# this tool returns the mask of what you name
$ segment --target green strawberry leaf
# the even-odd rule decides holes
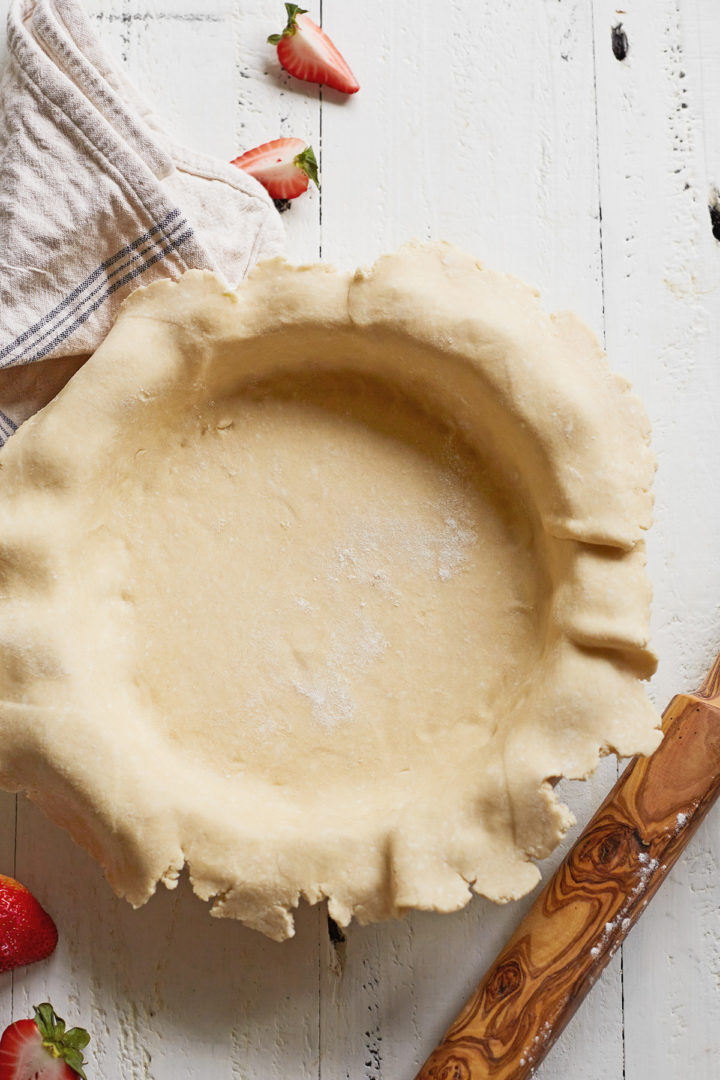
[[[292,26],[293,32],[295,28],[295,20],[297,15],[307,13],[307,9],[303,9],[299,5],[292,3],[285,3],[288,20],[286,30],[289,30]]]
[[[83,1049],[87,1046],[91,1036],[83,1029],[75,1027],[66,1031],[65,1020],[56,1015],[51,1005],[46,1002],[34,1008],[36,1025],[41,1036],[43,1046],[54,1059],[61,1059],[83,1080],[88,1080],[83,1068],[84,1062]]]
[[[86,1074],[83,1068],[84,1062],[84,1058],[81,1050],[71,1049],[65,1049],[63,1057],[67,1065],[83,1079],[81,1080],[87,1080]]]
[[[293,160],[294,165],[301,169],[316,185],[319,189],[318,165],[312,147],[308,146],[304,150],[297,154]]]
[[[66,1046],[80,1050],[84,1049],[90,1041],[90,1036],[86,1030],[76,1027],[67,1031],[64,1038],[64,1042]]]
[[[52,1007],[48,1002],[35,1007],[35,1020],[41,1035],[43,1039],[54,1040],[64,1034],[65,1028],[64,1022],[61,1018],[57,1017]]]

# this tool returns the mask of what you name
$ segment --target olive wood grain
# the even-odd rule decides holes
[[[550,880],[415,1080],[523,1080],[534,1075],[536,1068],[627,935],[693,835],[720,791],[720,655],[702,686],[695,694],[675,696],[663,715],[664,740],[652,756],[633,760]]]

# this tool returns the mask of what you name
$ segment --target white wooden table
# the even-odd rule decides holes
[[[574,307],[605,342],[613,366],[631,378],[650,411],[658,460],[656,524],[648,548],[655,587],[654,642],[662,661],[650,691],[661,708],[674,691],[695,687],[720,644],[720,440],[714,430],[720,410],[720,243],[712,234],[708,203],[720,181],[720,8],[715,0],[628,0],[622,14],[607,0],[305,0],[347,55],[363,87],[350,101],[293,80],[280,71],[265,37],[284,22],[281,0],[85,0],[103,40],[155,104],[178,139],[226,159],[279,134],[304,136],[319,152],[323,189],[297,201],[284,217],[290,258],[355,266],[411,238],[444,238],[538,285],[550,308]],[[50,997],[61,1013],[92,1028],[89,1077],[104,1080],[410,1080],[528,904],[499,907],[478,899],[456,916],[413,915],[401,922],[348,930],[345,945],[332,947],[324,909],[301,909],[296,939],[279,946],[231,922],[211,920],[184,880],[176,893],[161,892],[139,913],[114,898],[95,864],[25,801],[0,794],[0,870],[22,878],[55,914],[62,940],[52,961],[0,978],[0,1024],[30,1013],[32,1004]],[[716,1080],[720,1073],[720,819],[719,806],[539,1072],[541,1080]],[[617,773],[613,759],[587,784],[563,784],[563,793],[583,823]],[[623,61],[613,55],[610,29],[622,19],[630,50]]]

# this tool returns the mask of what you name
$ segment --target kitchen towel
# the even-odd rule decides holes
[[[12,0],[8,17],[8,61],[0,85],[0,446],[22,421],[47,402],[105,337],[121,301],[135,288],[159,277],[177,277],[188,268],[214,269],[234,287],[258,259],[283,251],[283,226],[271,200],[256,180],[229,164],[177,147],[118,67],[105,54],[77,0]]]

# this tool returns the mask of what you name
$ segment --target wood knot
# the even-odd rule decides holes
[[[597,853],[597,864],[602,865],[611,864],[613,860],[616,856],[621,843],[621,838],[616,835],[608,835],[603,838],[598,846]]]
[[[486,986],[484,995],[486,1004],[489,1008],[502,1001],[518,990],[524,982],[524,976],[520,964],[515,960],[508,960],[499,966],[492,976]]]
[[[591,882],[596,876],[600,880],[607,877],[608,873],[625,871],[634,863],[639,844],[634,831],[629,825],[613,822],[600,822],[576,849],[572,862],[573,875]]]

